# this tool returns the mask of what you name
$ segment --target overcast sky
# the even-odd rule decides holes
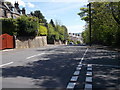
[[[19,3],[21,8],[24,7],[26,8],[26,12],[28,13],[32,12],[30,11],[40,10],[47,20],[49,23],[50,19],[53,19],[54,21],[58,20],[61,24],[66,26],[68,28],[68,32],[71,33],[79,33],[83,31],[84,30],[85,22],[81,20],[79,16],[78,17],[77,13],[80,12],[80,8],[88,4],[87,0],[65,0],[67,1],[63,0],[7,0],[11,2],[12,2],[13,5],[15,1],[19,1],[17,2]]]

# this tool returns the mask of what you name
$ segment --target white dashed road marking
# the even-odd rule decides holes
[[[86,54],[88,50],[88,48],[87,48],[82,58],[81,57],[81,62],[80,60],[78,67],[77,65],[76,70],[73,75],[71,79],[70,80],[70,81],[67,86],[67,89],[74,89],[75,86],[80,73],[80,72],[82,65],[82,61],[83,61]]]
[[[93,71],[91,70],[93,69],[88,67],[87,70],[89,71]]]
[[[85,84],[85,89],[83,90],[92,90],[92,84]]]
[[[80,73],[80,71],[76,71],[75,70],[74,75],[79,75]]]
[[[76,83],[69,83],[67,87],[67,89],[73,89],[75,87]]]
[[[76,70],[81,70],[81,67],[77,67]]]
[[[72,77],[70,81],[77,81],[78,77],[79,76],[72,76]]]
[[[88,71],[86,75],[88,76],[92,76],[92,72],[90,72]]]
[[[28,59],[33,58],[44,54],[46,53],[42,53],[40,54],[35,55],[25,58]]]
[[[92,67],[92,64],[88,64],[88,67]]]
[[[78,67],[82,67],[81,63],[80,65],[79,63]]]
[[[1,67],[12,64],[14,62],[10,62],[5,64],[0,65],[0,67]]]
[[[86,82],[92,82],[92,77],[86,77]]]
[[[93,65],[89,64],[88,63],[87,68],[86,78],[85,83],[86,81],[85,85],[85,89],[83,90],[92,90],[92,66]]]

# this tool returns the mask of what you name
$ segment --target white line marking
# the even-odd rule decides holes
[[[90,67],[87,68],[88,71],[92,71],[92,68]]]
[[[83,66],[79,64],[78,67],[82,67]]]
[[[72,76],[72,77],[70,81],[77,81],[78,77],[79,76]]]
[[[28,59],[39,56],[44,54],[46,53],[43,53],[35,55],[25,58]]]
[[[82,64],[82,62],[88,50],[88,48],[87,48],[82,58],[81,57],[81,61],[79,63],[78,67],[75,69],[80,70],[81,70]],[[67,89],[73,89],[75,87],[76,83],[74,83],[70,82],[69,84],[68,82]],[[72,76],[71,80],[69,81],[77,81],[78,77],[79,76]],[[79,71],[75,71],[74,74],[77,75],[79,75],[77,74],[81,72],[80,71],[78,72]]]
[[[86,82],[85,87],[85,89],[83,90],[92,90],[92,84],[87,84]]]
[[[80,71],[76,71],[75,70],[74,75],[79,75],[80,73]]]
[[[83,56],[83,58],[84,58],[88,50],[88,48],[87,48]]]
[[[67,89],[73,89],[75,87],[76,83],[70,83],[67,85]]]
[[[92,82],[92,77],[86,77],[86,82]]]
[[[81,58],[82,61],[84,58]]]
[[[92,64],[88,64],[88,67],[92,67]]]
[[[79,64],[82,64],[82,62],[79,62]]]
[[[82,60],[83,61],[86,54],[88,50],[88,48],[87,48],[82,58],[81,57],[81,62],[80,60],[79,64],[82,64]]]
[[[14,62],[10,62],[5,64],[0,65],[0,67],[2,67],[13,63]]]
[[[92,72],[87,72],[86,76],[87,75],[88,76],[92,76]]]
[[[76,70],[81,70],[81,67],[77,67]]]

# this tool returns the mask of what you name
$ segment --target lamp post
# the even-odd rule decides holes
[[[90,39],[89,45],[91,46],[92,45],[91,42],[91,4],[90,2],[87,6],[89,7],[89,41]]]

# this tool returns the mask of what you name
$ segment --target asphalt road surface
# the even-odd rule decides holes
[[[45,90],[52,89],[50,90],[63,89],[81,90],[79,89],[88,90],[94,90],[98,89],[102,90],[107,89],[119,90],[120,86],[120,53],[116,51],[112,51],[104,49],[101,47],[90,47],[92,48],[85,46],[69,46],[62,45],[64,46],[50,46],[41,48],[23,49],[3,52],[2,55],[2,65],[0,65],[2,72],[1,71],[2,85],[3,90],[17,90],[17,88],[21,88],[21,90],[27,89],[32,90],[36,89],[41,90],[39,89]]]

